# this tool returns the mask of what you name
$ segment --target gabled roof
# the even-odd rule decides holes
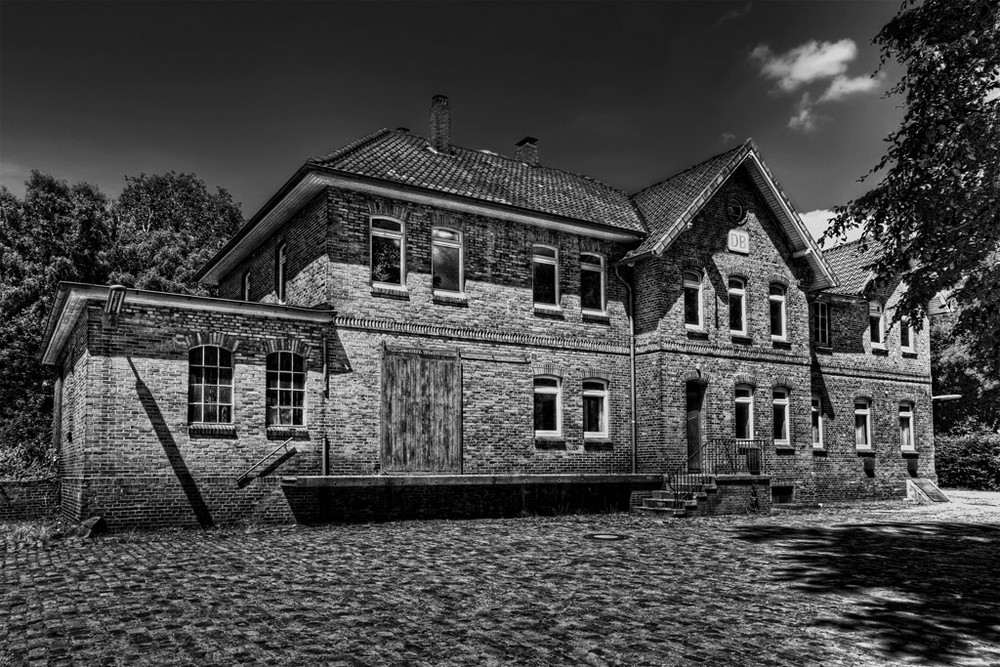
[[[773,211],[790,242],[796,257],[805,257],[816,275],[812,289],[822,289],[832,287],[836,281],[819,248],[773,177],[751,139],[740,146],[710,158],[669,178],[632,195],[632,201],[640,212],[649,230],[649,236],[635,249],[626,256],[626,260],[662,254],[682,232],[690,227],[698,213],[740,166],[746,165],[749,173]]]
[[[448,153],[441,153],[433,149],[429,140],[403,131],[382,129],[331,154],[309,160],[307,164],[396,183],[609,226],[640,234],[646,231],[626,192],[589,177],[543,166],[530,165],[515,159],[485,151],[452,146]]]
[[[847,296],[856,296],[860,295],[873,277],[872,271],[868,267],[877,261],[882,251],[882,244],[875,240],[869,238],[865,244],[858,240],[842,244],[825,251],[823,255],[839,280],[839,284],[834,288],[826,290],[832,293]]]

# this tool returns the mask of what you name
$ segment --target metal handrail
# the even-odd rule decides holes
[[[285,449],[286,454],[288,452],[287,448],[294,438],[290,437],[283,442],[248,469],[241,474],[236,480],[238,484],[249,477],[254,471],[262,465],[276,453],[281,449]]]

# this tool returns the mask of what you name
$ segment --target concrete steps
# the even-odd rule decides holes
[[[675,484],[674,488],[669,488],[653,491],[650,497],[644,498],[641,506],[636,509],[648,514],[663,516],[664,515],[679,518],[698,515],[700,506],[708,501],[710,494],[718,494],[718,487],[713,477],[709,477],[706,483],[695,483]]]

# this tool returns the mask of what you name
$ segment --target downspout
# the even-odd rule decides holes
[[[635,353],[636,349],[635,334],[634,303],[634,293],[631,285],[620,275],[620,265],[615,264],[615,274],[618,279],[625,287],[628,293],[627,315],[629,320],[629,345],[630,367],[630,400],[631,434],[631,474],[637,474],[637,433],[636,366]]]

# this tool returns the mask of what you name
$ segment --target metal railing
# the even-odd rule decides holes
[[[759,475],[766,471],[766,452],[772,441],[760,439],[714,438],[704,443],[683,462],[667,472],[664,477],[668,492],[672,492],[675,509],[683,509],[686,502],[694,500],[715,475],[730,474],[740,474]]]
[[[294,438],[288,438],[265,456],[244,472],[236,479],[237,486],[241,488],[247,485],[257,476],[252,473],[256,470],[280,450],[285,449],[284,453],[267,469],[269,471],[281,463],[286,459],[297,453],[296,447],[288,447]]]

